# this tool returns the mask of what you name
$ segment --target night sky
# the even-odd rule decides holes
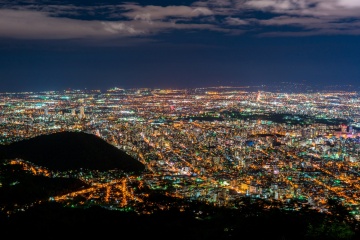
[[[199,1],[175,0],[120,1],[28,0],[0,0],[0,92],[39,91],[74,89],[99,89],[104,90],[115,87],[124,88],[184,88],[217,86],[280,85],[285,83],[306,84],[314,84],[318,86],[350,85],[358,89],[360,81],[360,0],[221,0]]]

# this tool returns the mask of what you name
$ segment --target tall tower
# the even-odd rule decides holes
[[[261,99],[261,93],[259,90],[257,96],[256,100],[258,103]]]
[[[79,114],[81,119],[85,118],[85,113],[84,106],[80,106],[80,113]]]
[[[48,109],[47,105],[44,109],[44,115],[47,116],[48,116]]]

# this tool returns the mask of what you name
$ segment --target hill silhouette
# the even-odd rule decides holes
[[[32,138],[9,144],[0,148],[0,156],[7,159],[14,158],[19,158],[47,168],[51,170],[58,170],[60,171],[86,169],[104,171],[118,169],[127,172],[140,173],[146,168],[143,164],[124,152],[95,135],[82,132],[59,132],[47,135],[42,135]]]

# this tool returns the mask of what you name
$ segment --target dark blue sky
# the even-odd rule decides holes
[[[289,82],[321,86],[336,85],[353,85],[357,91],[360,79],[360,2],[356,0],[277,0],[232,0],[186,1],[172,1],[138,1],[134,2],[110,1],[93,2],[85,5],[82,1],[6,1],[0,1],[0,92],[13,91],[33,91],[73,89],[108,89],[114,87],[130,88],[137,87],[166,88],[180,88],[213,86],[280,85],[284,82]]]

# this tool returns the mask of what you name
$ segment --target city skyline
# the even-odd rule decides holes
[[[322,87],[326,86],[347,85],[356,90],[360,75],[358,64],[360,62],[359,29],[360,2],[352,0],[312,0],[290,1],[257,0],[167,1],[96,1],[84,4],[80,1],[16,1],[2,0],[0,6],[0,92],[42,91],[72,89],[108,89],[113,87],[128,88],[189,88],[218,86],[281,85],[285,82],[296,84],[309,84]]]

